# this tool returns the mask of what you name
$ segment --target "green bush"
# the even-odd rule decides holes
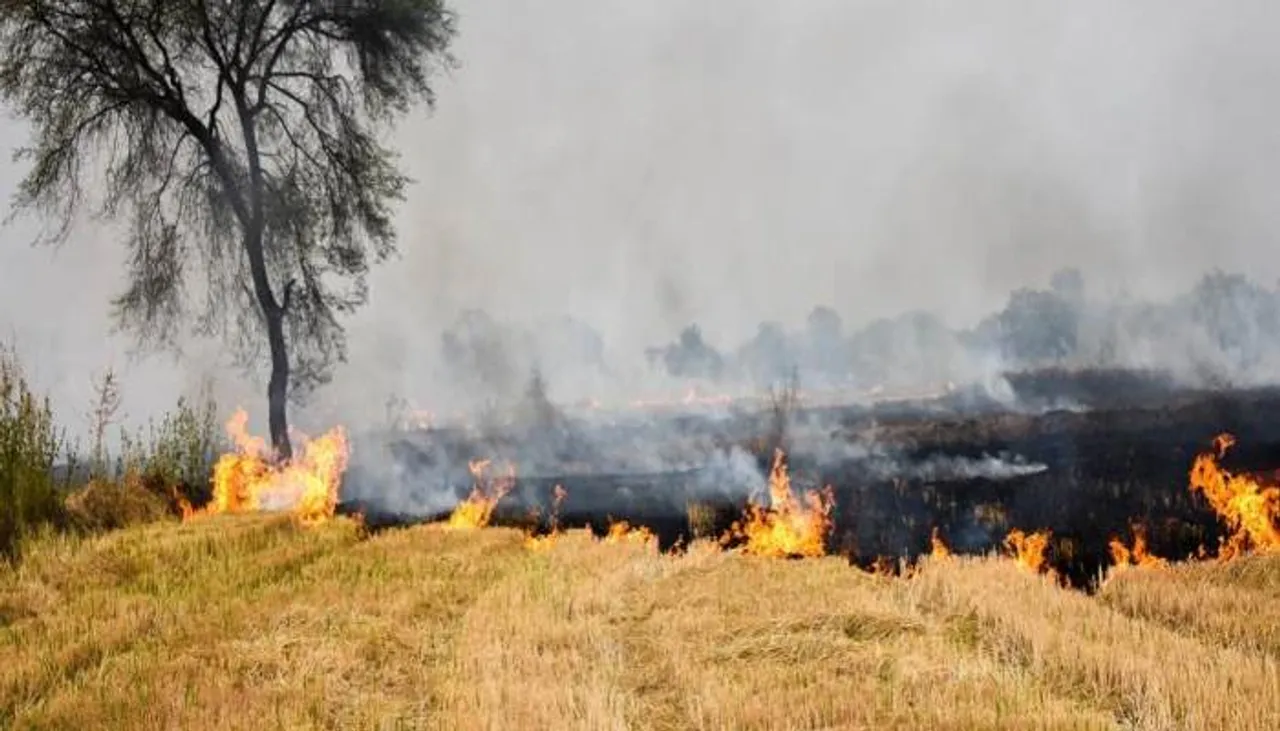
[[[198,506],[207,503],[211,496],[211,477],[213,465],[222,446],[216,415],[216,403],[205,393],[198,406],[181,397],[174,411],[167,414],[158,425],[152,422],[145,435],[124,435],[121,465],[117,467],[117,474],[138,473],[154,493],[161,484],[167,498],[175,491],[192,505]]]
[[[17,358],[11,349],[0,349],[0,556],[11,559],[17,557],[23,538],[49,525],[61,525],[65,517],[62,501],[54,477],[55,462],[63,447],[62,434],[56,429],[48,400],[39,398],[31,391]]]
[[[174,411],[135,434],[122,431],[119,451],[112,460],[105,435],[121,402],[115,374],[109,369],[96,384],[88,456],[82,461],[57,427],[48,400],[33,394],[14,350],[0,347],[0,559],[18,559],[23,540],[47,529],[95,531],[109,530],[177,515],[209,501],[212,466],[222,445],[216,411],[208,387],[196,403],[180,398]]]

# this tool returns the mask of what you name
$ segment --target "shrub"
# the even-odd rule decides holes
[[[23,539],[44,526],[62,523],[65,516],[54,476],[55,462],[63,446],[62,434],[55,427],[48,399],[39,399],[31,390],[16,356],[11,349],[0,349],[0,555],[11,559],[17,556]]]
[[[206,390],[198,405],[180,398],[174,411],[168,413],[158,425],[152,423],[145,438],[124,436],[121,465],[117,473],[138,472],[151,490],[170,500],[175,493],[192,505],[203,505],[210,500],[212,468],[222,445],[216,414],[216,405]]]
[[[79,529],[89,531],[102,531],[122,528],[137,524],[161,520],[173,515],[172,501],[165,496],[163,482],[146,478],[133,470],[117,480],[96,478],[67,497],[65,506],[72,525]]]

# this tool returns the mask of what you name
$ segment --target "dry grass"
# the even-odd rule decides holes
[[[1257,556],[1244,558],[1221,565],[1202,563],[1175,565],[1164,571],[1123,571],[1107,582],[1099,596],[1106,604],[1130,616],[1166,626],[1174,630],[1195,635],[1207,642],[1225,647],[1264,653],[1280,660],[1280,558]]]
[[[999,559],[935,561],[911,581],[868,576],[835,559],[795,562],[750,559],[699,546],[684,557],[658,556],[639,544],[603,545],[582,534],[563,535],[549,551],[526,551],[520,534],[506,530],[452,531],[426,526],[368,536],[351,520],[302,531],[283,519],[264,517],[149,525],[89,538],[49,537],[32,543],[24,562],[0,573],[0,727],[160,729],[251,728],[610,729],[1062,729],[1108,728],[1269,729],[1280,721],[1274,606],[1280,567],[1274,560],[1124,573],[1093,598],[1051,586]],[[1194,612],[1196,601],[1206,602],[1210,618]],[[1249,624],[1267,626],[1257,640]]]
[[[108,531],[139,524],[159,521],[174,516],[170,504],[157,490],[148,489],[141,476],[136,473],[129,473],[116,480],[95,479],[68,495],[65,501],[65,508],[73,524],[87,531]]]
[[[959,560],[921,575],[911,588],[924,604],[943,612],[962,612],[976,645],[1025,670],[1044,685],[1107,712],[1126,727],[1150,729],[1262,729],[1280,726],[1280,670],[1274,657],[1207,642],[1159,623],[1117,611],[1105,601],[1061,589],[1042,578],[1019,571],[1008,561]],[[1232,623],[1247,622],[1247,607],[1228,608],[1220,605],[1205,610],[1237,613]],[[1171,582],[1159,591],[1202,595],[1199,588]],[[1144,570],[1129,569],[1115,581],[1125,581]],[[1159,582],[1167,577],[1152,575],[1144,579]]]

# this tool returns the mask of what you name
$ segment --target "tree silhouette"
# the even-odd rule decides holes
[[[264,339],[270,354],[269,418],[272,441],[280,457],[290,456],[285,400],[325,381],[333,364],[345,358],[345,337],[337,318],[365,302],[367,268],[396,252],[391,204],[400,198],[408,181],[379,135],[417,102],[433,103],[429,72],[450,61],[446,50],[454,34],[453,15],[435,0],[0,0],[0,96],[33,126],[33,144],[18,154],[32,165],[15,196],[15,211],[33,210],[53,221],[41,241],[64,242],[91,189],[97,213],[127,221],[128,285],[114,303],[116,318],[148,345],[173,345],[179,325],[191,321],[198,333],[226,335],[245,366],[258,361]]]

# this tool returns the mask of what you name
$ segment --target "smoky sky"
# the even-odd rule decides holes
[[[569,313],[597,327],[615,358],[634,358],[696,320],[712,344],[735,345],[767,318],[795,325],[818,303],[836,308],[850,325],[912,309],[936,311],[952,326],[968,326],[1022,285],[1043,285],[1058,267],[1077,266],[1094,290],[1159,298],[1184,289],[1211,267],[1246,272],[1269,286],[1280,273],[1274,232],[1280,216],[1280,50],[1272,40],[1280,7],[1270,2],[952,2],[623,0],[459,1],[458,69],[437,79],[438,107],[413,114],[394,134],[414,183],[398,217],[402,256],[372,274],[370,303],[348,321],[352,355],[315,408],[374,415],[390,392],[429,402],[441,328],[468,306],[518,321]],[[111,335],[106,303],[122,288],[122,250],[109,225],[88,224],[60,251],[28,248],[34,225],[21,221],[0,233],[0,333],[15,342],[39,384],[74,421],[87,409],[90,377],[109,363],[123,369],[126,411],[136,419],[159,411],[206,373],[218,374],[222,396],[260,409],[259,384],[239,382],[211,344],[195,344],[181,357],[127,358],[128,338]],[[8,119],[0,127],[0,142],[10,149],[24,143],[26,129]],[[8,195],[23,171],[7,161],[0,171],[0,193]]]

